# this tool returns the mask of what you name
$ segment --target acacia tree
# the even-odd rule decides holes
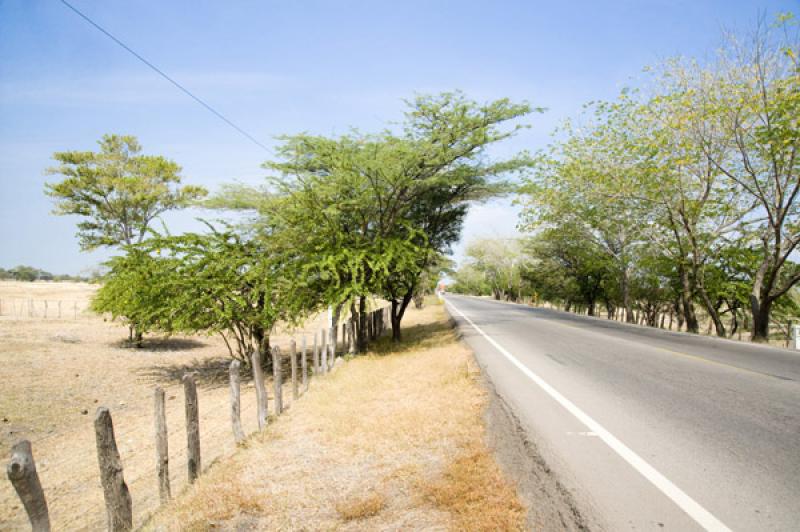
[[[93,300],[93,309],[99,312],[109,312],[131,324],[132,340],[140,348],[143,332],[220,334],[231,355],[249,366],[252,354],[257,353],[262,364],[269,365],[269,336],[276,320],[293,323],[303,317],[305,285],[288,274],[265,241],[258,238],[250,238],[229,229],[219,231],[210,225],[208,234],[187,233],[179,236],[157,236],[126,248],[127,253],[111,259],[109,275]]]
[[[402,319],[426,269],[458,239],[469,203],[493,196],[506,189],[501,177],[526,167],[529,161],[523,156],[493,162],[486,156],[485,147],[514,135],[522,126],[500,129],[503,124],[532,112],[528,104],[514,104],[504,99],[480,105],[457,93],[419,97],[411,103],[401,133],[387,131],[369,136],[356,132],[334,139],[309,135],[287,136],[278,151],[280,160],[264,164],[275,173],[267,193],[258,194],[255,202],[250,192],[232,188],[213,202],[217,206],[260,209],[258,229],[281,240],[284,252],[323,294],[318,303],[339,305],[350,304],[352,313],[363,315],[366,298],[370,293],[387,298],[392,304],[391,321],[394,340],[399,340]]]
[[[99,142],[100,150],[96,152],[86,151],[57,152],[52,156],[59,164],[47,170],[48,173],[66,176],[61,182],[45,184],[45,193],[55,199],[55,215],[76,215],[82,218],[78,225],[78,236],[82,250],[91,250],[103,246],[129,245],[143,241],[153,221],[164,212],[184,207],[207,193],[203,188],[195,186],[180,186],[180,167],[174,162],[161,156],[142,155],[140,145],[135,137],[126,135],[104,135]]]
[[[143,347],[143,334],[153,331],[168,333],[176,332],[170,305],[180,294],[175,272],[179,265],[178,261],[154,255],[147,250],[134,246],[128,246],[125,254],[114,257],[107,262],[108,272],[104,278],[104,283],[94,295],[91,302],[92,310],[99,313],[110,313],[113,319],[120,319],[129,327],[128,343],[136,347]]]

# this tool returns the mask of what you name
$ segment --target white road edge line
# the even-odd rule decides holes
[[[487,334],[462,312],[449,301],[445,301],[446,305],[463,318],[507,359],[531,380],[593,432],[624,460],[676,504],[680,508],[706,530],[724,532],[731,532],[728,527],[633,451],[587,414],[531,370]]]

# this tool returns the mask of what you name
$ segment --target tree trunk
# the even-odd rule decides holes
[[[751,295],[751,310],[753,319],[752,330],[752,336],[751,338],[753,342],[766,343],[769,339],[769,321],[772,302],[766,298],[761,298]]]
[[[359,301],[359,307],[358,348],[359,352],[365,352],[367,348],[367,342],[368,342],[366,333],[367,327],[366,300],[366,296],[360,296]]]
[[[405,311],[412,298],[412,294],[410,290],[408,293],[403,296],[402,300],[392,299],[391,314],[392,338],[393,342],[401,342],[401,322]]]
[[[263,329],[259,327],[254,327],[252,331],[252,335],[256,345],[256,352],[262,368],[271,367],[271,361],[269,337]],[[252,363],[252,356],[245,357],[244,364]]]
[[[681,284],[681,303],[683,310],[683,315],[685,320],[687,332],[698,334],[699,330],[699,324],[696,316],[692,299],[692,292],[691,281],[689,277],[689,273],[683,265],[680,265],[679,269]]]
[[[718,311],[718,308],[713,305],[703,286],[699,284],[698,290],[704,305],[714,325],[718,337],[726,337],[726,329]]]
[[[630,299],[629,274],[627,268],[624,267],[621,280],[621,288],[623,300],[623,307],[625,311],[625,319],[627,323],[633,323],[633,311]]]

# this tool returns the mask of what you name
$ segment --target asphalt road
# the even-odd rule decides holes
[[[447,295],[447,307],[502,398],[511,406],[524,428],[562,484],[571,492],[592,528],[616,530],[800,530],[800,352],[670,332],[476,298]]]

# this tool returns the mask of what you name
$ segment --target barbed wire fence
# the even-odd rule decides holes
[[[171,401],[165,409],[163,391],[155,393],[154,424],[145,424],[142,414],[131,416],[119,415],[116,426],[112,420],[112,410],[99,406],[94,419],[95,437],[93,443],[89,429],[68,431],[79,443],[82,452],[63,451],[56,459],[42,460],[37,471],[33,447],[44,444],[57,445],[54,434],[34,441],[22,440],[14,445],[7,468],[7,475],[22,504],[16,526],[22,525],[25,516],[35,532],[67,527],[98,529],[105,522],[109,530],[129,530],[146,522],[157,508],[170,498],[164,495],[163,482],[167,484],[167,493],[177,493],[194,481],[193,467],[197,464],[210,464],[233,452],[241,442],[242,419],[249,436],[262,430],[259,396],[269,403],[271,416],[280,416],[291,396],[291,403],[302,398],[310,382],[332,371],[342,355],[359,353],[359,337],[370,343],[388,331],[389,307],[382,307],[367,313],[366,319],[346,321],[321,330],[318,342],[292,341],[285,353],[277,346],[273,348],[273,378],[270,387],[260,378],[239,385],[239,363],[230,368],[230,408],[202,408],[206,390],[197,390],[192,371],[184,375],[184,416],[181,416],[181,401]],[[47,477],[62,469],[70,472],[51,483]],[[171,456],[163,456],[160,440],[168,442]],[[192,446],[180,441],[185,433],[187,441],[196,438],[200,445]],[[159,395],[166,422],[159,424]],[[168,464],[168,472],[159,479],[163,462]],[[75,500],[82,500],[84,505],[76,514]],[[175,399],[179,392],[171,387],[169,399]],[[51,517],[57,518],[55,527],[51,525]]]
[[[62,320],[69,320],[88,319],[90,316],[88,303],[84,300],[70,299],[61,299],[10,297],[2,297],[0,301],[0,318],[15,320],[45,319]]]

